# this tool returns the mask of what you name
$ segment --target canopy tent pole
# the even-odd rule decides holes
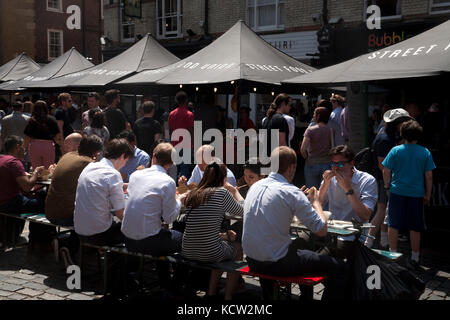
[[[137,96],[138,95],[134,94],[132,100],[132,117],[133,125],[134,123],[137,119]]]

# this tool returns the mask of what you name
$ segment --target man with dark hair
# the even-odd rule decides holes
[[[78,180],[75,202],[74,223],[76,233],[90,243],[101,245],[114,245],[123,241],[123,236],[120,230],[121,224],[114,221],[112,213],[120,220],[122,220],[125,206],[124,189],[123,181],[119,171],[133,155],[133,147],[124,139],[113,139],[107,144],[104,157],[101,161],[88,164],[82,172]]]
[[[25,137],[24,130],[27,125],[30,118],[29,116],[23,114],[23,105],[17,103],[13,105],[13,113],[1,119],[1,123],[0,150],[2,149],[4,141],[5,141],[6,137],[13,135],[23,138]]]
[[[186,149],[191,148],[191,153],[194,139],[193,133],[194,125],[194,114],[190,111],[189,111],[187,106],[188,100],[188,95],[183,91],[181,91],[176,94],[175,100],[177,104],[177,108],[169,114],[168,122],[171,138],[174,131],[178,129],[185,129],[189,131],[191,138],[191,145],[187,145],[186,143],[181,140],[177,140],[171,139],[174,147],[178,145],[179,143],[183,143],[183,148]],[[192,163],[185,163],[178,165],[178,174],[181,176],[189,177]]]
[[[346,145],[341,145],[331,149],[329,153],[331,160],[330,164],[331,170],[327,170],[323,175],[323,181],[319,193],[319,199],[322,206],[324,206],[328,203],[331,214],[331,218],[335,220],[352,221],[353,218],[362,223],[368,222],[375,207],[378,195],[377,190],[377,184],[375,178],[366,172],[359,171],[355,168],[354,161],[355,153]],[[334,253],[342,258],[351,256],[351,251],[353,248],[354,235],[349,237],[338,237],[338,250]]]
[[[136,121],[133,127],[133,130],[136,136],[137,142],[137,146],[151,156],[153,152],[152,148],[155,142],[160,139],[163,131],[161,126],[159,122],[154,119],[155,111],[155,103],[152,101],[147,101],[143,103],[141,108],[143,112],[144,116]]]
[[[63,134],[63,138],[65,138],[69,135],[74,132],[74,131],[71,125],[71,121],[68,112],[69,108],[71,108],[72,104],[72,96],[68,93],[61,93],[57,99],[58,106],[55,111],[55,117],[57,121],[59,129]]]
[[[150,160],[150,156],[144,151],[140,149],[136,146],[136,138],[135,134],[131,131],[126,130],[121,132],[118,136],[119,139],[125,139],[132,145],[134,149],[134,153],[132,157],[128,161],[124,167],[119,170],[125,183],[129,183],[128,182],[132,173],[133,173],[140,168],[145,168],[149,166]]]
[[[39,167],[35,168],[33,173],[30,177],[26,173],[22,163],[25,151],[22,138],[17,136],[10,136],[5,139],[4,155],[0,155],[0,212],[15,214],[26,213],[36,213],[44,211],[44,203],[39,199],[32,199],[24,196],[22,192],[27,193],[31,191],[37,181],[39,176],[43,171],[45,167]],[[24,221],[19,221],[7,219],[6,222],[9,227],[7,238],[10,238],[14,227],[15,231],[16,239],[11,239],[14,243],[23,231]],[[4,230],[2,227],[0,230]]]
[[[323,299],[343,299],[347,270],[344,262],[329,256],[321,255],[315,252],[304,249],[304,240],[300,238],[292,241],[289,231],[294,215],[317,236],[324,237],[327,233],[327,218],[323,211],[318,198],[318,191],[314,188],[310,189],[307,197],[304,192],[305,188],[300,189],[291,183],[295,175],[297,160],[295,151],[285,146],[275,148],[271,155],[272,168],[273,172],[266,178],[255,182],[248,192],[244,205],[244,226],[242,242],[244,252],[247,257],[250,271],[260,273],[277,276],[295,276],[319,274],[328,276]],[[273,281],[260,279],[266,298],[271,298],[268,293],[272,291]],[[276,169],[274,164],[279,164]]]
[[[129,130],[131,127],[126,117],[122,111],[119,107],[120,101],[120,91],[115,89],[110,90],[106,91],[105,96],[107,104],[107,107],[105,111],[106,119],[106,127],[108,128],[110,135],[110,139],[115,139],[119,133],[125,130]]]
[[[425,231],[424,215],[424,205],[429,203],[431,196],[433,180],[432,172],[436,167],[434,163],[433,158],[429,150],[416,143],[421,139],[423,130],[417,121],[410,120],[401,124],[400,131],[401,136],[406,140],[405,144],[393,147],[382,163],[384,167],[383,172],[384,187],[389,191],[388,218],[388,229],[389,245],[390,251],[397,251],[398,230],[406,230],[410,231],[411,255],[409,266],[413,269],[417,269],[419,265],[420,241],[420,232]]]
[[[63,226],[73,226],[73,217],[75,206],[75,198],[78,180],[81,173],[88,164],[96,161],[103,148],[102,139],[95,135],[83,137],[79,143],[78,152],[70,152],[64,155],[58,163],[52,177],[52,181],[47,194],[45,209],[46,216],[52,223]]]
[[[91,125],[91,121],[89,118],[89,112],[94,109],[94,113],[97,111],[102,111],[100,107],[99,108],[100,97],[98,93],[96,92],[92,92],[88,94],[87,101],[88,110],[84,111],[82,115],[82,130]]]

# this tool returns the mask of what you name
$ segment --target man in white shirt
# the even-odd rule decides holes
[[[168,143],[161,143],[154,149],[151,168],[137,171],[131,175],[127,193],[128,197],[122,227],[122,232],[125,236],[125,242],[127,250],[157,256],[162,256],[181,251],[183,233],[173,230],[169,230],[163,227],[161,223],[172,224],[177,218],[185,195],[176,199],[176,185],[174,180],[167,174],[167,170],[173,165],[172,155],[175,151],[172,145]],[[158,273],[161,285],[164,289],[169,289],[170,278],[169,263],[160,260],[157,264]]]
[[[204,145],[198,149],[195,156],[197,164],[192,172],[191,176],[188,182],[185,176],[180,177],[179,182],[178,180],[179,185],[185,185],[187,181],[187,185],[194,183],[199,184],[203,177],[204,172],[208,164],[219,161],[215,156],[215,151],[213,146],[209,145]],[[238,185],[237,184],[236,179],[232,171],[227,168],[227,182],[234,186]]]
[[[120,230],[121,224],[114,222],[112,212],[120,220],[122,220],[125,206],[124,189],[123,181],[119,171],[133,155],[134,151],[131,145],[124,139],[114,139],[108,143],[103,159],[96,163],[89,164],[82,172],[79,178],[78,183],[75,202],[74,223],[76,233],[78,234],[88,242],[100,245],[114,245],[123,241],[123,236]]]

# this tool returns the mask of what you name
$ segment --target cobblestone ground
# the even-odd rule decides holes
[[[27,233],[25,231],[22,244],[15,248],[0,251],[0,300],[95,300],[103,297],[103,288],[102,275],[98,269],[95,253],[89,260],[85,270],[86,274],[82,282],[82,290],[69,290],[66,284],[68,276],[62,262],[57,263],[52,252],[29,252],[26,242]],[[424,248],[421,255],[421,269],[418,273],[419,277],[426,282],[425,292],[421,295],[420,300],[450,300],[450,258],[446,252]],[[250,300],[254,301],[260,299],[259,281],[251,277],[245,277],[246,286],[235,295],[235,299],[242,301]],[[314,289],[314,299],[320,300],[323,291],[323,285],[317,285]],[[409,258],[407,243],[400,243],[400,250]],[[292,291],[294,300],[298,298],[298,287],[294,286]],[[146,294],[157,300],[161,297],[157,294],[152,293]],[[199,298],[203,297],[205,292],[196,292]]]

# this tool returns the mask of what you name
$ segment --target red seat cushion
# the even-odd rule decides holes
[[[278,281],[284,283],[295,283],[303,285],[314,285],[323,282],[326,278],[325,276],[321,276],[309,277],[299,276],[281,277],[262,274],[261,274],[250,272],[249,268],[248,266],[239,270],[241,274],[252,276],[260,277],[263,278]]]

